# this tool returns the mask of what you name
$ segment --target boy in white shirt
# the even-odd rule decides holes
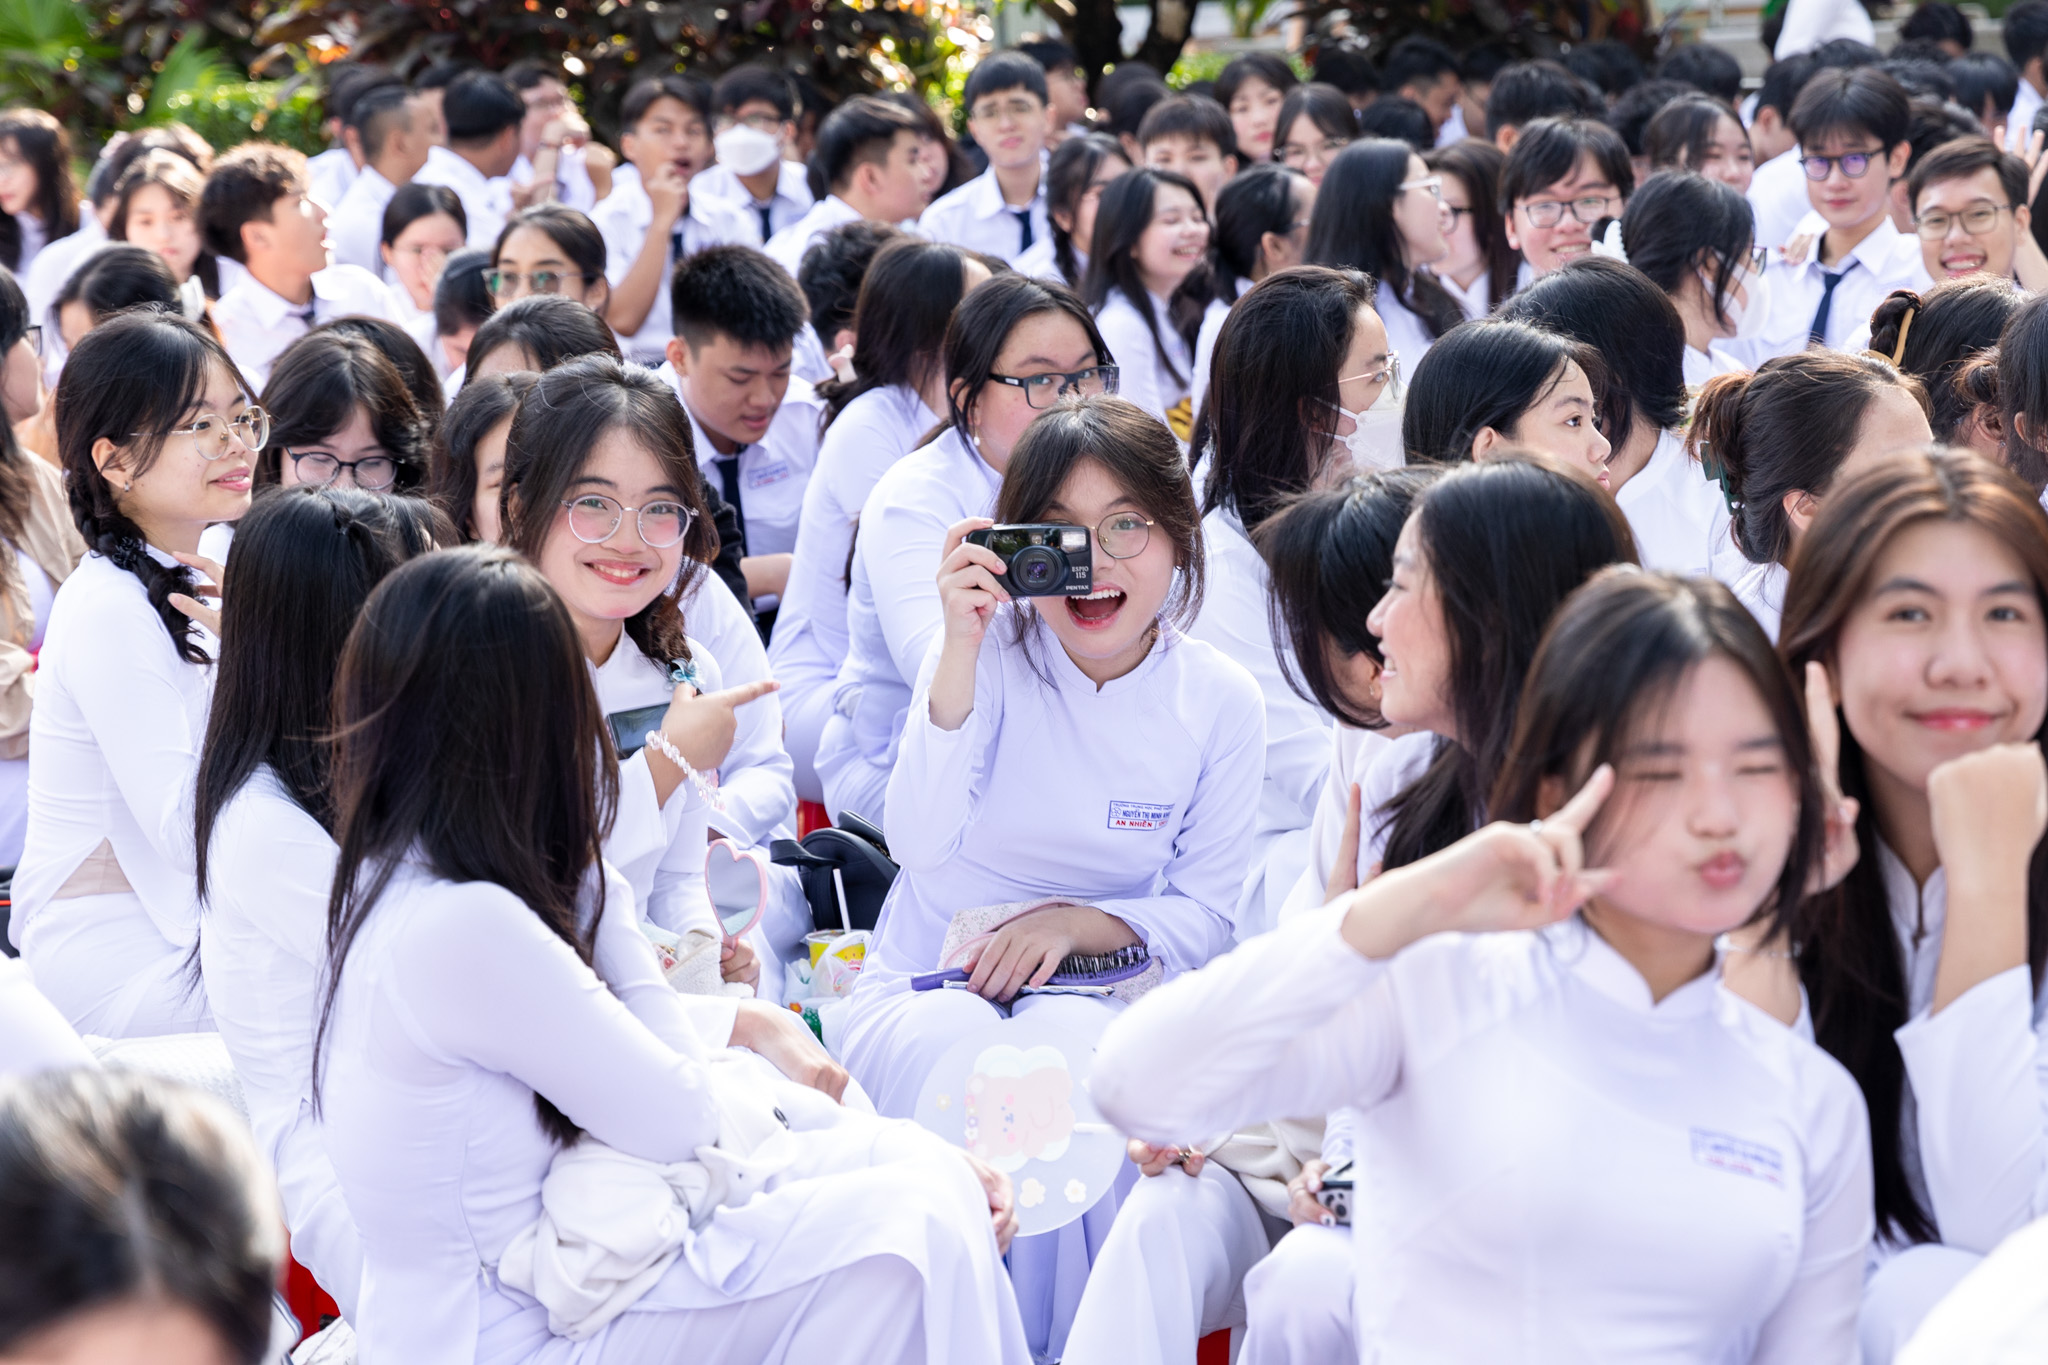
[[[1819,69],[1813,54],[1802,53],[1772,63],[1765,73],[1749,128],[1755,168],[1747,194],[1756,221],[1755,245],[1774,248],[1782,246],[1792,237],[1797,222],[1809,212],[1804,173],[1800,166],[1797,142],[1790,129],[1790,112],[1804,83]]]
[[[1908,94],[1894,77],[1873,67],[1820,70],[1804,85],[1790,117],[1817,225],[1825,227],[1813,250],[1800,260],[1774,259],[1768,265],[1770,311],[1759,342],[1732,344],[1729,350],[1752,366],[1774,355],[1795,353],[1813,342],[1842,349],[1887,294],[1898,288],[1924,289],[1931,284],[1917,238],[1900,233],[1891,219],[1891,184],[1904,174],[1911,148],[1907,140],[1911,116]]]
[[[756,249],[731,245],[706,248],[681,262],[674,271],[669,301],[676,334],[667,344],[663,374],[676,389],[691,422],[700,468],[740,515],[741,567],[765,637],[788,576],[806,484],[816,461],[822,405],[805,382],[791,378],[793,338],[807,323],[807,305],[793,278]]]
[[[2023,0],[2005,11],[2001,28],[2007,54],[2018,72],[2019,80],[2007,120],[2007,149],[2018,152],[2031,143],[2034,117],[2043,104],[2044,91],[2048,91],[2048,75],[2044,75],[2044,57],[2048,57],[2048,0]]]
[[[1570,118],[1539,118],[1521,128],[1502,172],[1501,195],[1508,244],[1523,254],[1527,268],[1519,287],[1591,252],[1593,226],[1604,219],[1620,217],[1635,184],[1627,147],[1613,129],[1592,119]]]
[[[916,218],[924,209],[926,192],[922,161],[927,151],[925,126],[906,108],[873,96],[857,96],[838,106],[820,127],[813,161],[831,192],[798,222],[780,231],[767,243],[766,252],[794,277],[809,244],[836,226],[859,219],[894,224]]]
[[[788,79],[779,71],[752,64],[734,69],[720,78],[713,89],[715,165],[701,172],[692,186],[693,192],[728,202],[748,213],[756,223],[763,243],[802,218],[815,203],[802,160],[787,158],[796,135],[794,94]]]
[[[357,133],[365,157],[363,167],[330,216],[329,229],[335,263],[361,267],[382,278],[384,271],[380,250],[383,215],[398,187],[409,182],[424,167],[431,146],[426,117],[414,96],[402,86],[382,86],[368,92],[356,101],[350,112],[350,128]]]
[[[341,316],[362,315],[397,321],[397,307],[383,283],[360,267],[330,264],[326,208],[308,193],[305,157],[295,150],[267,143],[246,143],[218,158],[201,194],[198,216],[207,248],[246,267],[248,274],[224,292],[213,308],[213,319],[228,353],[245,377],[260,391],[276,356],[311,328]]]
[[[1033,244],[1050,236],[1045,189],[1045,147],[1049,128],[1048,91],[1043,69],[1032,59],[1018,52],[1001,52],[979,64],[969,76],[964,94],[970,132],[989,159],[987,171],[938,199],[924,213],[917,224],[923,235],[1014,263]]]
[[[2027,194],[2029,175],[2026,163],[1986,138],[1958,138],[1927,153],[1910,171],[1908,190],[1925,270],[1937,282],[1980,273],[2015,280],[2030,293],[2048,289],[2048,261],[2031,231]]]
[[[610,193],[616,160],[608,147],[591,140],[590,130],[571,99],[560,69],[551,62],[525,59],[506,68],[505,78],[518,92],[527,111],[520,132],[519,154],[508,177],[513,181],[515,208],[557,201],[587,214]]]
[[[611,296],[605,313],[628,359],[652,367],[660,365],[672,333],[668,303],[668,284],[675,264],[705,247],[729,243],[760,244],[749,215],[728,202],[692,192],[693,178],[711,162],[710,88],[700,79],[673,74],[637,81],[626,94],[620,109],[621,149],[628,164],[615,175],[613,192],[597,206],[591,216],[605,239]]]
[[[356,101],[369,91],[384,85],[403,85],[395,75],[380,68],[348,62],[341,71],[332,72],[323,102],[327,116],[323,128],[335,145],[308,158],[307,182],[310,192],[324,204],[336,205],[358,175],[365,159],[359,137],[353,133],[349,117]]]
[[[1179,172],[1195,183],[1202,197],[1205,208],[1213,217],[1218,191],[1239,169],[1234,129],[1228,114],[1217,101],[1178,94],[1155,104],[1145,115],[1137,134],[1145,167]]]
[[[443,122],[447,131],[447,147],[436,147],[414,179],[420,183],[448,185],[462,199],[468,226],[468,245],[492,249],[513,207],[509,174],[518,157],[520,130],[527,112],[518,92],[502,76],[482,71],[465,72],[449,83],[441,100]]]

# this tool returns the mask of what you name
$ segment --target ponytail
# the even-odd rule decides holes
[[[1855,444],[1865,411],[1880,390],[1896,385],[1927,409],[1926,391],[1917,379],[1900,373],[1885,359],[1817,350],[1773,359],[1753,371],[1718,375],[1705,384],[1696,401],[1686,445],[1711,477],[1719,475],[1733,518],[1732,529],[1737,546],[1753,564],[1786,563],[1792,547],[1792,526],[1784,505],[1787,493],[1824,491]]]

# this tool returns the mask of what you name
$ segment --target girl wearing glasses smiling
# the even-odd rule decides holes
[[[1254,679],[1220,649],[1183,636],[1180,628],[1199,607],[1205,577],[1200,525],[1184,460],[1166,427],[1118,396],[1066,399],[1027,429],[1008,462],[992,512],[1003,523],[1057,523],[1087,527],[1094,592],[1015,601],[998,580],[1008,566],[993,550],[964,539],[990,519],[971,515],[947,529],[937,576],[940,642],[922,661],[887,799],[890,848],[903,870],[885,901],[864,971],[847,1009],[842,1057],[885,1115],[909,1117],[931,1069],[954,1041],[1010,1013],[1028,1011],[1085,1038],[1099,1034],[1123,1003],[1103,997],[1018,994],[1046,982],[1069,954],[1108,954],[1140,946],[1171,975],[1192,970],[1231,946],[1236,904],[1250,849],[1255,791],[1264,760],[1262,705]],[[1082,1239],[1066,1231],[1018,1239],[1010,1262],[1033,1351],[1059,1355],[1078,1280]],[[1053,898],[1000,925],[980,948],[940,960],[952,917],[962,909]],[[1100,1246],[1121,1199],[1109,1192],[1083,1218],[1087,1246]],[[972,973],[965,989],[913,990],[910,975],[957,967]]]
[[[561,295],[604,315],[611,290],[605,276],[607,253],[604,238],[592,220],[579,211],[549,203],[515,213],[499,235],[485,280],[495,302],[501,308],[527,295]]]
[[[114,317],[85,336],[72,354],[54,401],[57,431],[72,516],[90,552],[56,594],[40,658],[29,762],[29,836],[15,880],[15,909],[9,932],[44,992],[78,1030],[118,1038],[212,1028],[205,992],[186,966],[198,929],[190,815],[184,800],[196,767],[210,694],[216,640],[186,616],[200,534],[209,524],[237,521],[249,507],[255,457],[267,438],[268,420],[213,334],[174,315],[141,311]]]
[[[606,843],[606,858],[631,883],[646,918],[671,932],[718,931],[702,887],[707,829],[749,843],[795,814],[790,761],[781,747],[781,713],[754,625],[727,589],[702,567],[716,554],[717,536],[703,501],[686,416],[663,381],[611,356],[593,354],[544,373],[521,401],[506,438],[501,513],[507,543],[534,563],[564,602],[578,633],[621,759],[619,817]],[[726,961],[728,979],[757,979],[756,953],[744,946]],[[675,755],[707,780],[717,773],[720,810],[712,810]],[[646,746],[646,735],[658,729],[670,747]],[[734,653],[734,640],[751,641],[748,655]]]
[[[931,572],[951,527],[964,518],[989,515],[1013,448],[1030,423],[1064,394],[1116,392],[1119,372],[1086,307],[1065,288],[1007,274],[973,289],[956,309],[944,342],[948,425],[932,441],[907,455],[878,480],[862,508],[848,568],[847,651],[833,687],[833,710],[820,732],[814,764],[829,812],[853,811],[879,824],[914,679],[941,627],[940,599]]]

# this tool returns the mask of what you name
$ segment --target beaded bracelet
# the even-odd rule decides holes
[[[662,731],[657,729],[648,731],[645,737],[646,745],[661,753],[673,764],[680,769],[702,799],[713,811],[723,814],[727,810],[722,795],[716,785],[693,767]]]

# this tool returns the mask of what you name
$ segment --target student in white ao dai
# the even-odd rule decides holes
[[[194,555],[207,525],[237,520],[248,509],[255,457],[268,425],[213,334],[166,314],[114,318],[87,334],[73,353],[55,403],[73,515],[91,551],[56,595],[40,661],[37,704],[31,724],[28,830],[9,929],[42,990],[80,1032],[119,1037],[205,1029],[210,1023],[204,991],[187,961],[198,930],[189,799],[206,716],[215,641],[169,600],[192,584],[174,555]]]
[[[939,575],[944,633],[922,669],[889,793],[890,847],[905,869],[892,889],[848,1014],[842,1055],[885,1114],[909,1114],[932,1067],[955,1039],[1013,1009],[1047,1013],[1084,1038],[1099,1031],[1119,1002],[1082,996],[1018,996],[1025,984],[1043,984],[1068,956],[1142,948],[1171,975],[1192,969],[1230,946],[1235,899],[1250,847],[1251,803],[1263,755],[1263,714],[1251,677],[1214,648],[1180,635],[1173,618],[1201,588],[1197,522],[1183,462],[1166,428],[1121,399],[1104,396],[1066,404],[1038,419],[1013,454],[996,512],[1007,523],[1050,522],[1088,527],[1094,592],[1014,601],[998,580],[1004,561],[987,547],[962,542],[985,518],[951,527]],[[1098,1244],[1116,1204],[1111,1194],[1077,1225],[1021,1243],[1011,1257],[1033,1349],[1058,1354],[1079,1288],[1077,1268],[1060,1268]],[[1061,902],[1007,921],[968,962],[941,962],[941,945],[958,911],[1050,896]],[[956,965],[972,973],[965,989],[913,990],[910,976]]]
[[[1151,994],[1110,1025],[1090,1087],[1108,1115],[1148,1142],[1169,1143],[1261,1117],[1357,1104],[1357,1358],[1385,1362],[1569,1361],[1600,1357],[1738,1362],[1852,1362],[1869,1218],[1869,1148],[1854,1082],[1816,1047],[1722,987],[1715,935],[1792,906],[1809,879],[1838,873],[1843,840],[1824,843],[1822,805],[1797,695],[1761,634],[1719,585],[1628,573],[1599,579],[1565,606],[1538,656],[1490,826]]]

